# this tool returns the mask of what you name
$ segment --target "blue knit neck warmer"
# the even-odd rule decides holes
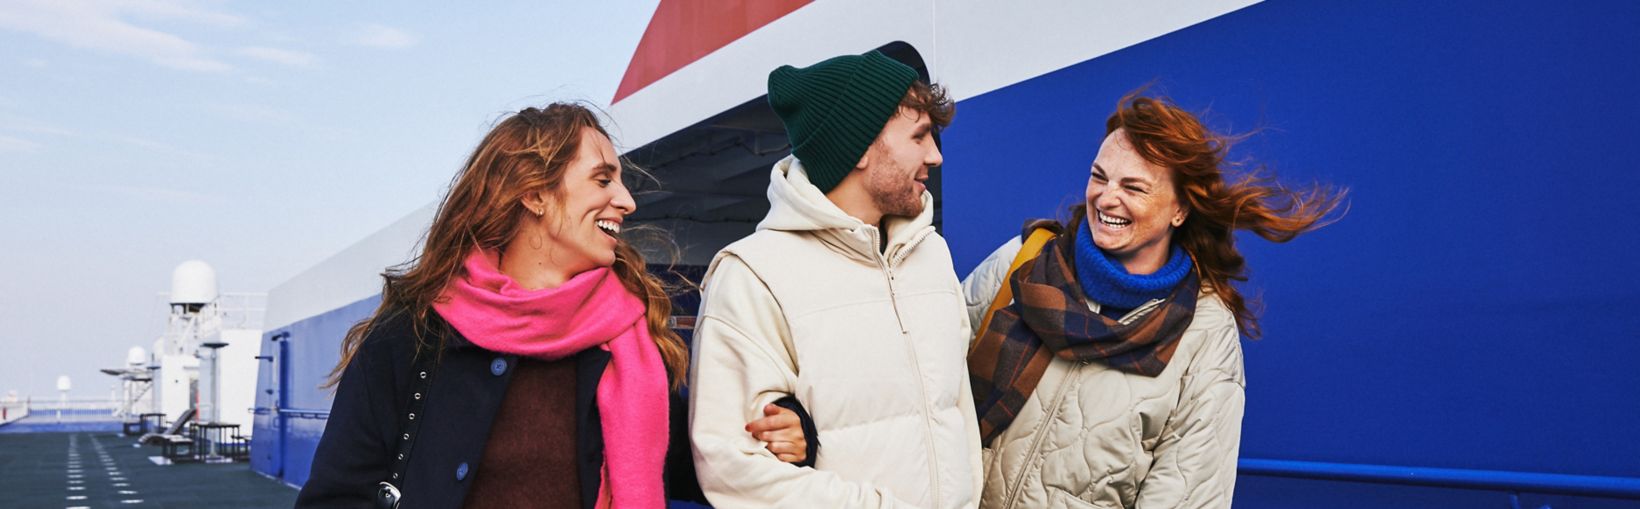
[[[1141,275],[1130,274],[1123,266],[1094,245],[1090,225],[1083,220],[1083,226],[1077,233],[1075,256],[1075,269],[1079,285],[1089,299],[1104,306],[1122,309],[1135,309],[1154,299],[1165,299],[1176,285],[1188,274],[1192,267],[1191,257],[1175,243],[1171,248],[1168,261],[1153,274]]]

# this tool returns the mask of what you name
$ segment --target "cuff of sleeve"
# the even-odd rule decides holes
[[[794,396],[785,396],[773,403],[778,406],[792,411],[799,417],[806,444],[806,457],[802,462],[794,463],[800,467],[814,467],[820,445],[818,434],[813,418]]]

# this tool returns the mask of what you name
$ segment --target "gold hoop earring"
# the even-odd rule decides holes
[[[539,232],[535,232],[531,237],[530,246],[534,249],[539,250],[544,247],[544,240],[542,236]]]

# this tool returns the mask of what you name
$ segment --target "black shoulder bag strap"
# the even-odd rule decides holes
[[[412,371],[415,377],[412,382],[414,389],[408,408],[408,414],[400,419],[401,436],[393,460],[390,478],[379,483],[375,499],[375,506],[380,509],[394,509],[398,507],[401,497],[401,492],[397,486],[403,483],[412,449],[420,426],[424,420],[423,409],[437,364],[433,359],[437,352],[420,352]]]

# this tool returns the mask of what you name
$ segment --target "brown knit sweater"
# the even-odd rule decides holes
[[[576,423],[574,417],[576,394],[576,365],[573,358],[550,362],[520,357],[495,420],[483,455],[464,503],[465,508],[561,508],[578,509],[581,504],[575,454]]]

